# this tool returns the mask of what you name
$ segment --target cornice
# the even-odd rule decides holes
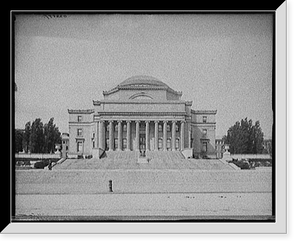
[[[118,86],[112,89],[107,91],[103,91],[103,95],[109,95],[120,90],[165,90],[174,94],[179,95],[177,96],[182,96],[182,92],[180,91],[176,91],[167,86],[152,86],[146,85],[144,86],[140,85],[136,85],[134,86]]]
[[[156,116],[176,116],[186,116],[186,112],[98,112],[96,116],[149,116],[147,115]]]
[[[157,101],[148,100],[138,101],[133,101],[135,100],[130,101],[126,101],[108,100],[93,100],[93,104],[94,106],[102,104],[187,104],[187,102],[192,102],[190,101],[175,100]]]
[[[191,109],[191,113],[193,114],[197,114],[202,115],[200,114],[215,115],[217,112],[217,110],[195,110]]]
[[[72,109],[68,109],[68,113],[73,114],[89,114],[94,113],[94,109],[88,109],[84,110],[80,109],[74,109],[76,110]]]

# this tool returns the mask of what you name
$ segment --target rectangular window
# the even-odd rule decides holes
[[[207,116],[203,116],[203,123],[206,123],[207,121]]]
[[[114,148],[117,149],[118,147],[118,139],[116,137],[114,140]]]
[[[162,132],[163,127],[160,123],[158,126],[158,131],[161,132]]]
[[[205,152],[207,152],[207,142],[203,142],[202,145],[202,150]]]
[[[81,142],[77,142],[77,152],[82,153],[83,149],[83,143]]]
[[[78,122],[82,122],[82,116],[78,116],[77,118]]]
[[[77,136],[82,136],[83,134],[83,133],[82,129],[77,129]]]
[[[124,150],[125,149],[127,148],[127,139],[123,138],[122,142]]]
[[[170,132],[171,130],[170,126],[171,125],[167,124],[167,132]]]

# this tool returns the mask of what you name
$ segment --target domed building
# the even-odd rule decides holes
[[[156,78],[149,76],[133,76],[120,83],[120,84],[108,91],[103,92],[103,100],[93,100],[93,109],[81,110],[68,110],[69,116],[69,157],[78,157],[78,155],[91,156],[98,158],[100,153],[104,150],[108,152],[121,151],[139,151],[143,150],[148,151],[171,151],[181,152],[186,158],[191,157],[206,157],[216,158],[215,149],[216,110],[192,110],[192,101],[187,101],[181,100],[182,92],[176,91],[163,82]]]

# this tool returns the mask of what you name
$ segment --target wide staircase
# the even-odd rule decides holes
[[[180,151],[146,151],[145,155],[148,163],[138,163],[138,158],[140,155],[139,151],[106,151],[104,158],[98,159],[69,159],[65,160],[62,164],[57,165],[52,169],[105,169],[109,170],[122,169],[131,170],[129,169],[145,170],[149,169],[166,170],[197,169],[198,170],[229,170],[233,169],[231,166],[223,163],[219,160],[215,159],[185,159],[183,155]]]

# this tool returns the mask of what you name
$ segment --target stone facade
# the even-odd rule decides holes
[[[203,154],[215,158],[215,136],[216,122],[215,120],[216,110],[191,110],[192,102],[181,100],[182,92],[175,91],[166,84],[155,78],[147,76],[135,76],[129,78],[110,90],[103,92],[104,99],[93,101],[94,109],[82,110],[68,110],[69,116],[69,156],[86,155],[96,154],[95,149],[101,149],[109,151],[122,150],[156,150],[158,151],[193,150],[194,157]]]

